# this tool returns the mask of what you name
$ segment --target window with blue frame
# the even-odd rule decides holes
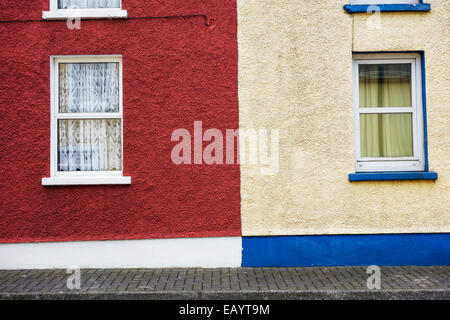
[[[426,131],[424,105],[422,55],[418,53],[389,53],[387,54],[355,54],[353,58],[353,91],[355,146],[355,168],[356,174],[350,175],[350,180],[396,180],[400,175],[380,176],[370,179],[375,173],[405,173],[414,179],[431,179],[436,175],[411,175],[410,173],[424,173],[428,171],[426,155]],[[391,179],[381,179],[386,176]],[[366,173],[371,173],[370,177]]]

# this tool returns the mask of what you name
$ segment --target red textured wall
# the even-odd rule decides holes
[[[0,2],[0,69],[1,141],[0,242],[56,241],[220,236],[240,236],[240,181],[238,165],[174,165],[171,161],[171,149],[176,143],[170,141],[172,131],[177,128],[188,128],[192,133],[194,120],[203,120],[203,128],[238,128],[236,5],[235,0],[183,1],[153,1],[123,0],[123,8],[128,10],[129,20],[98,20],[82,21],[81,30],[68,30],[65,21],[40,21],[43,10],[49,10],[49,0],[19,0]],[[50,55],[83,55],[87,54],[121,54],[123,58],[124,154],[124,175],[132,176],[132,184],[128,186],[85,186],[43,187],[40,179],[50,175],[50,88]],[[205,13],[216,22],[207,28],[202,17],[142,18],[149,16],[175,16]]]

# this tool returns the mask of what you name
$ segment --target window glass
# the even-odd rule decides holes
[[[396,113],[392,114],[386,113],[380,113],[376,114],[360,114],[360,135],[361,157],[408,157],[413,156],[413,142],[412,117],[412,113]]]
[[[411,64],[359,64],[359,102],[361,108],[374,107],[411,107],[412,103],[411,92]]]
[[[92,113],[105,112],[119,112],[119,63],[61,63],[59,66],[59,112],[64,113],[79,113],[88,112]]]
[[[63,120],[58,120],[58,171],[121,171],[121,119],[101,119],[73,120],[65,119]]]

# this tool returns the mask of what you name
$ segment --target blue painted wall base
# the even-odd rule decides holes
[[[243,246],[242,267],[301,267],[324,266],[364,266],[368,265],[391,266],[414,265],[418,266],[441,265],[450,265],[450,233],[441,233],[439,234],[388,234],[366,235],[331,235],[309,236],[278,236],[256,237],[242,237]]]

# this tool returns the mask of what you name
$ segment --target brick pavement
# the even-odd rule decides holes
[[[381,290],[368,290],[366,284],[367,278],[366,267],[326,267],[304,268],[225,268],[213,269],[191,268],[141,269],[81,269],[81,289],[67,289],[67,280],[70,275],[64,269],[46,270],[0,270],[0,299],[177,299],[412,299],[416,298],[431,299],[450,299],[450,266],[434,266],[432,267],[381,267]]]

